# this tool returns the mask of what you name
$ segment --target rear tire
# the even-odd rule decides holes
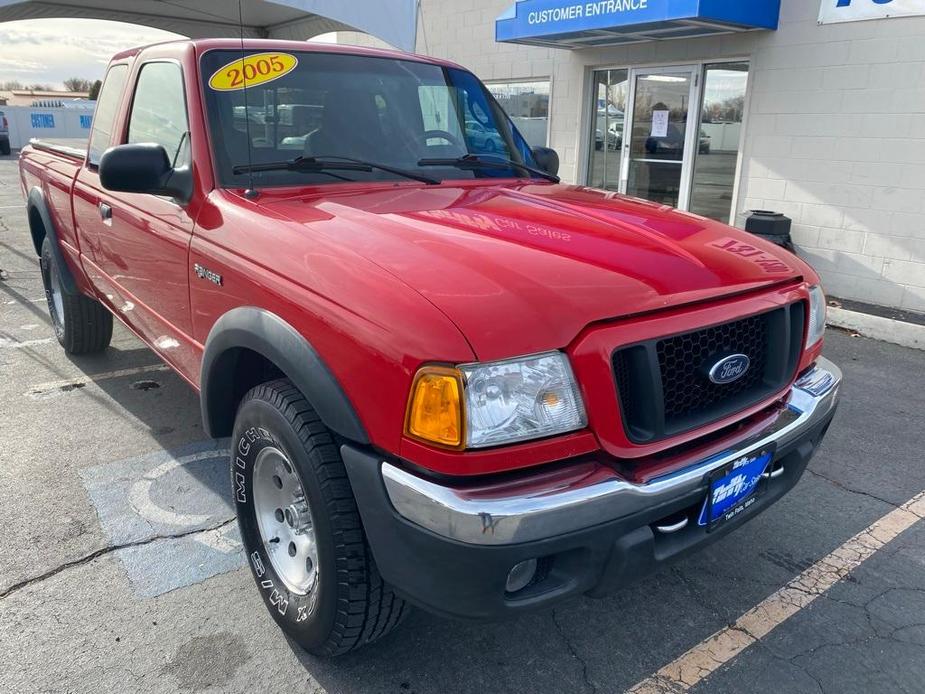
[[[52,249],[52,241],[47,235],[42,243],[41,273],[52,324],[58,341],[68,354],[76,355],[95,353],[105,350],[110,345],[113,329],[113,316],[100,302],[81,294],[70,294],[65,291],[61,272]]]
[[[282,379],[257,386],[244,396],[237,413],[232,440],[231,475],[238,522],[250,568],[267,609],[284,632],[306,650],[320,656],[340,655],[383,637],[401,621],[407,607],[381,579],[368,545],[349,480],[335,439],[299,391],[288,380]]]
[[[11,155],[11,148],[9,140],[0,141],[0,155]]]

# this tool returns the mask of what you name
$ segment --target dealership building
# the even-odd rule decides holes
[[[830,295],[925,313],[925,0],[519,0],[421,0],[416,51],[459,62],[483,78],[532,144],[548,144],[560,153],[564,180],[657,201],[743,227],[750,210],[773,210],[791,218],[797,251],[819,271]],[[378,44],[369,36],[343,32],[340,43]]]

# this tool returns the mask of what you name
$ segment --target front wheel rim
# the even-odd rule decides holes
[[[314,522],[301,481],[292,464],[281,450],[271,446],[261,450],[255,461],[253,471],[253,488],[254,508],[261,541],[275,572],[291,593],[302,596],[310,594],[317,587],[318,573],[318,556]]]

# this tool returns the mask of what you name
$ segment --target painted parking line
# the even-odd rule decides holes
[[[138,457],[81,470],[80,476],[95,509],[110,546],[119,547],[115,554],[123,566],[137,597],[148,598],[200,582],[210,577],[236,569],[245,564],[242,547],[229,497],[228,440],[198,442],[170,451],[163,450]]]
[[[0,337],[0,349],[20,349],[29,348],[37,346],[49,344],[55,340],[55,338],[45,338],[23,341],[18,341],[10,338]]]
[[[802,573],[785,586],[744,614],[732,625],[718,631],[648,678],[636,684],[628,691],[632,694],[678,694],[686,692],[790,618],[809,605],[856,569],[879,550],[925,517],[925,490],[909,501],[878,520]]]
[[[45,296],[40,298],[31,299],[13,300],[7,300],[2,303],[8,306],[26,303],[35,303],[44,302],[47,300]]]
[[[153,372],[167,371],[169,367],[164,364],[156,364],[147,366],[118,370],[97,374],[37,384],[24,394],[33,398],[45,396],[51,393],[74,390],[93,383]]]

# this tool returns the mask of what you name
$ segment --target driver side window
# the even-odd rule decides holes
[[[128,143],[155,143],[164,147],[171,161],[178,167],[189,163],[189,144],[186,102],[181,69],[175,62],[152,62],[144,65],[140,73],[132,105],[129,123]]]

